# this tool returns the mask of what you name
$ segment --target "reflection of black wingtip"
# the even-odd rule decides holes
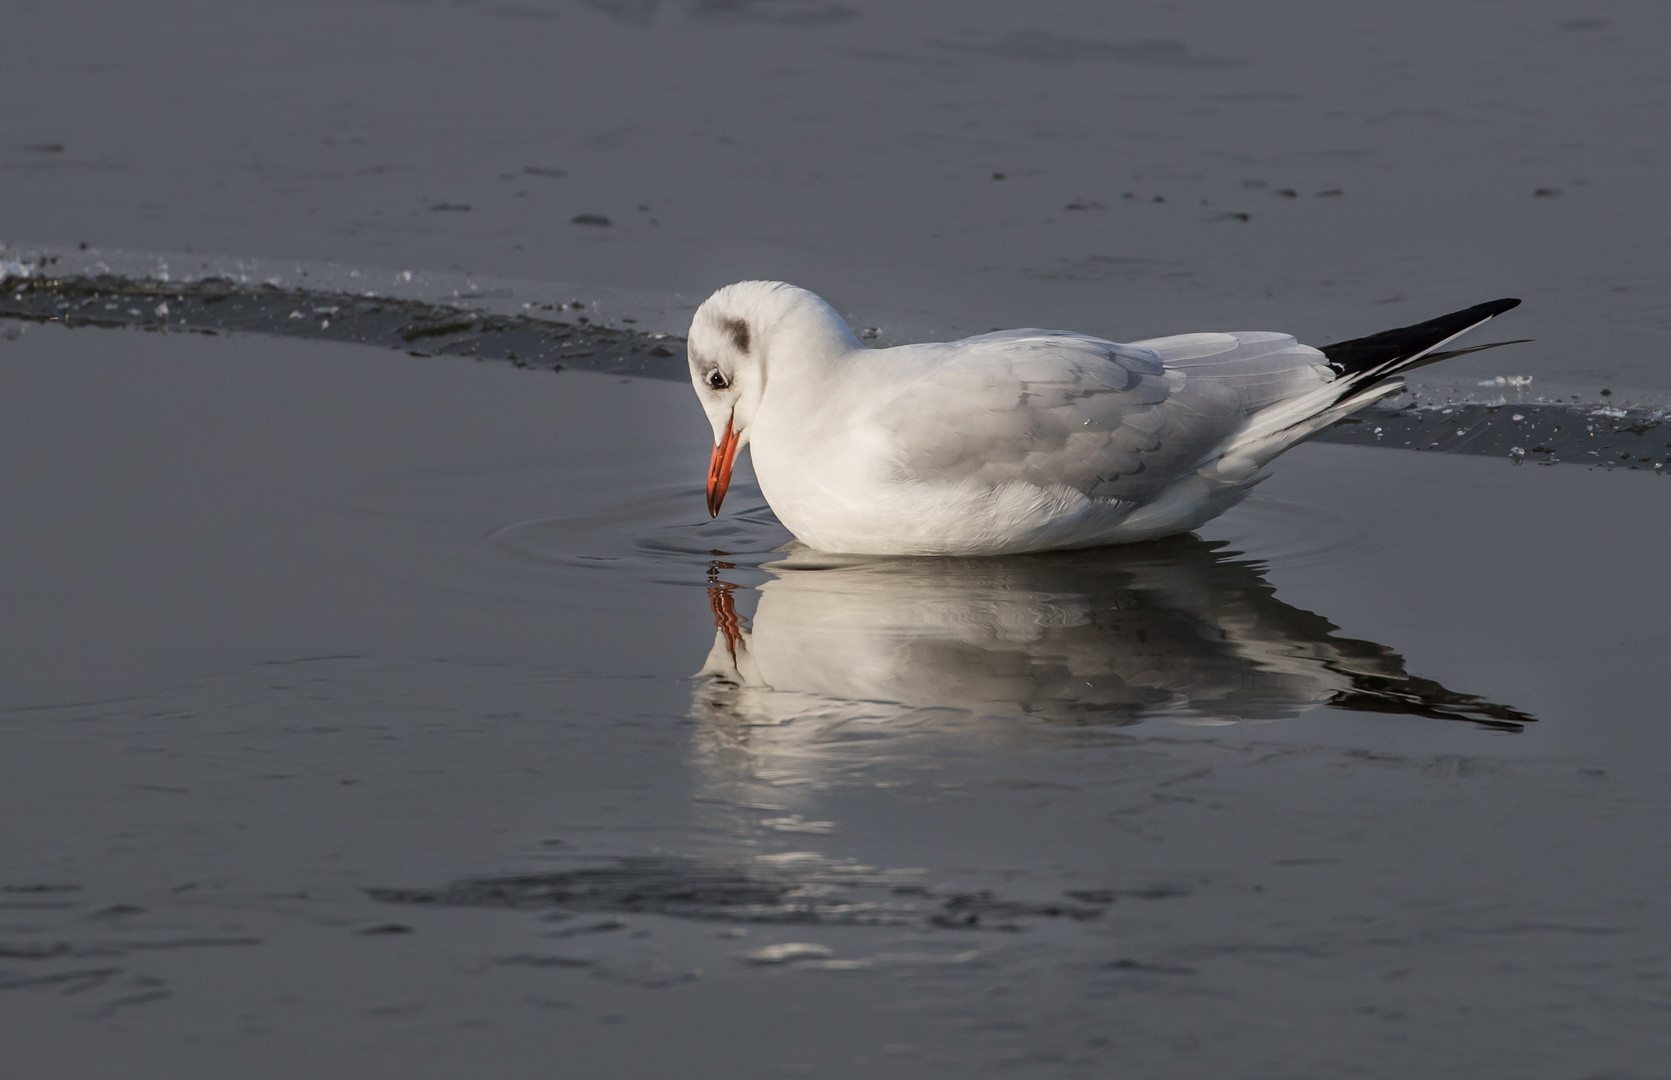
[[[1336,653],[1324,662],[1326,667],[1349,680],[1351,686],[1337,691],[1329,704],[1339,709],[1469,722],[1489,730],[1517,733],[1526,725],[1537,722],[1537,718],[1514,708],[1473,695],[1455,692],[1433,680],[1407,674],[1402,656],[1383,645],[1368,641],[1330,636],[1326,638]]]
[[[1491,702],[1473,695],[1456,693],[1431,680],[1406,676],[1380,676],[1353,672],[1353,688],[1338,692],[1329,703],[1332,707],[1348,710],[1469,722],[1486,729],[1514,733],[1522,733],[1526,724],[1535,723],[1537,718],[1508,706]]]

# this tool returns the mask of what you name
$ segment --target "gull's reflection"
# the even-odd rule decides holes
[[[767,568],[777,575],[761,587],[752,626],[737,618],[729,584],[713,586],[717,634],[696,695],[696,713],[711,720],[748,727],[822,717],[824,728],[861,714],[870,723],[938,711],[949,717],[1026,717],[1057,724],[1131,724],[1153,716],[1204,724],[1287,718],[1319,706],[1467,721],[1497,730],[1518,731],[1531,716],[1405,673],[1402,657],[1383,645],[1334,635],[1338,628],[1318,615],[1280,602],[1255,564],[1191,536],[1167,541],[1085,552],[983,559],[912,558],[845,560],[802,550]]]

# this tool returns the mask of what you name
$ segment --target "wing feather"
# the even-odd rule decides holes
[[[1199,467],[1242,428],[1251,412],[1302,387],[1319,385],[1331,377],[1317,352],[1279,334],[1198,334],[1127,344],[1062,332],[1020,330],[984,335],[943,346],[908,346],[900,359],[919,368],[907,391],[879,408],[874,421],[894,433],[900,476],[933,481],[960,481],[995,487],[1018,480],[1044,488],[1063,486],[1095,498],[1135,505],[1149,500],[1177,478]]]

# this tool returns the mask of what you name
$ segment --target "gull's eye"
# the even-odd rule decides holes
[[[729,381],[723,373],[716,369],[709,374],[706,381],[708,386],[712,389],[717,391],[726,389],[730,385]]]

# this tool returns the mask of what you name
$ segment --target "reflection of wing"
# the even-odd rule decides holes
[[[762,586],[752,630],[720,634],[703,674],[711,676],[702,709],[726,711],[751,723],[782,723],[812,714],[880,716],[931,709],[983,716],[1029,716],[1056,722],[1131,723],[1151,715],[1203,723],[1280,719],[1322,704],[1468,721],[1515,731],[1531,717],[1405,674],[1401,658],[1381,645],[1333,636],[1336,627],[1319,616],[1282,604],[1250,563],[1229,559],[1198,539],[1178,539],[1120,549],[994,559],[872,559],[798,570],[796,557],[781,564],[780,576]]]
[[[1095,498],[1134,505],[1154,499],[1166,485],[1195,469],[1242,428],[1255,411],[1334,381],[1322,354],[1285,335],[1270,333],[1194,334],[1127,345],[1058,331],[1016,330],[970,338],[952,344],[908,347],[925,360],[955,350],[956,363],[924,364],[921,375],[875,413],[875,420],[899,439],[900,464],[906,475],[925,480],[972,481],[985,488],[1020,481],[1042,488],[1062,486]],[[933,415],[939,402],[947,403],[944,417]]]

